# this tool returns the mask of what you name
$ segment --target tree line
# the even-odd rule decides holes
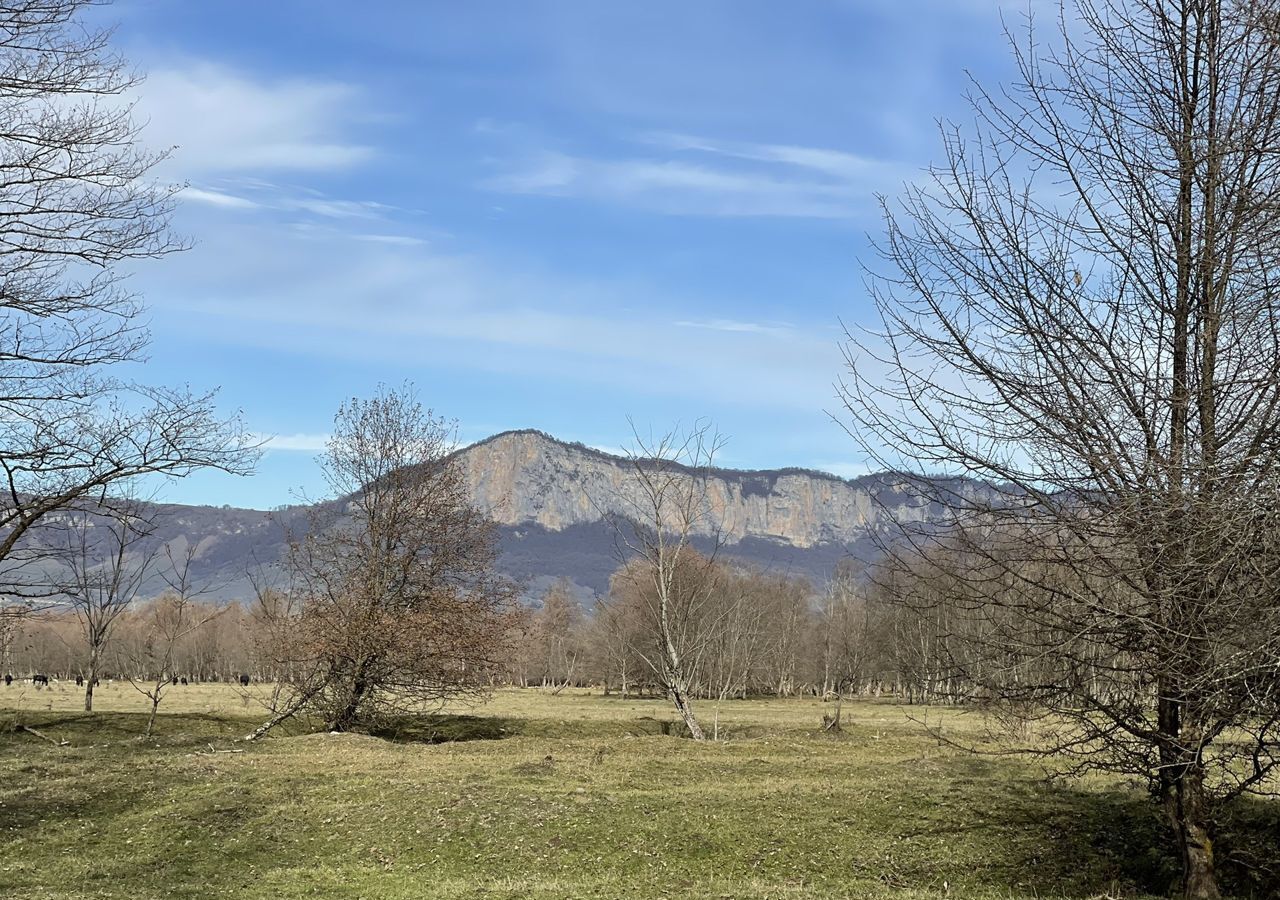
[[[818,589],[810,581],[692,556],[682,577],[706,577],[711,581],[703,607],[687,619],[688,632],[680,637],[691,648],[690,695],[697,700],[809,696],[895,696],[909,703],[945,702],[963,697],[953,680],[947,679],[944,657],[934,652],[942,636],[867,580],[863,567],[852,562],[839,568],[828,586]],[[171,591],[153,600],[134,600],[121,610],[93,666],[91,638],[84,619],[73,610],[50,611],[25,620],[0,640],[0,672],[23,678],[39,673],[64,681],[80,676],[147,682],[181,678],[193,683],[235,681],[244,673],[257,683],[286,680],[276,635],[279,595],[222,605],[187,602]],[[607,594],[584,603],[572,582],[559,580],[521,608],[512,608],[502,626],[503,661],[485,670],[484,683],[561,691],[570,686],[626,695],[662,695],[664,690],[650,663],[658,626],[649,617],[650,599],[637,583],[638,565],[630,563],[617,570]]]
[[[183,616],[179,600],[173,594],[130,605],[115,624],[96,675],[100,679],[133,680],[141,683],[163,678],[203,682],[235,681],[243,673],[258,681],[274,677],[256,646],[263,624],[250,603],[233,602],[222,606],[207,606],[186,613],[190,620],[176,635],[170,647],[169,635],[174,634],[173,624]],[[40,673],[63,681],[90,677],[90,648],[83,624],[73,611],[47,612],[23,622],[0,648],[1,667],[5,673],[28,677]]]

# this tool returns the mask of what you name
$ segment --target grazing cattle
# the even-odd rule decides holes
[[[248,686],[250,683],[250,676],[247,674],[241,674],[239,677],[239,681],[242,686]]]
[[[41,685],[48,686],[49,682],[49,676],[42,674],[37,674],[33,676],[32,683],[37,687]]]
[[[84,677],[81,675],[77,675],[75,679],[75,683],[77,687],[82,687],[84,684]]]
[[[7,687],[12,684],[13,678],[12,674],[5,674],[5,686]]]
[[[188,685],[188,680],[185,676],[179,679],[181,685]]]

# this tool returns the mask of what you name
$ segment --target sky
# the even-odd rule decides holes
[[[968,121],[966,71],[989,86],[1009,76],[1002,22],[1021,13],[1001,0],[711,0],[635,3],[606,0],[372,0],[368,2],[121,0],[95,14],[118,25],[114,44],[146,77],[135,107],[149,146],[174,149],[157,176],[186,186],[174,225],[193,248],[137,267],[131,278],[147,304],[153,343],[137,377],[151,383],[219,389],[219,406],[268,441],[258,472],[247,479],[206,472],[165,486],[164,497],[175,502],[270,508],[324,492],[315,460],[341,401],[410,379],[426,405],[457,422],[463,443],[518,427],[610,450],[630,445],[632,423],[647,431],[707,418],[727,439],[719,464],[738,468],[809,467],[855,477],[866,465],[841,425],[835,385],[843,370],[842,329],[875,325],[863,277],[879,227],[878,193],[892,197],[940,156],[939,120]]]

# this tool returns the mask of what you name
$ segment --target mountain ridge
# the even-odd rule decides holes
[[[618,455],[578,441],[567,441],[537,428],[518,428],[505,430],[453,451],[453,457],[509,437],[535,436],[558,446],[613,461],[629,462],[629,457]],[[850,484],[896,474],[889,472],[870,473],[854,478],[845,478],[830,472],[818,469],[791,466],[778,468],[750,469],[716,466],[711,466],[704,469],[708,474],[716,476],[789,474],[804,475]],[[685,472],[704,471],[679,463],[672,463],[673,467]]]
[[[462,467],[473,502],[496,521],[500,541],[499,569],[523,582],[527,594],[535,594],[556,578],[569,578],[583,598],[606,591],[609,576],[620,563],[610,520],[626,514],[641,498],[632,460],[576,442],[568,442],[536,429],[513,429],[495,434],[450,454]],[[873,473],[853,479],[797,467],[751,470],[716,467],[703,471],[681,466],[674,468],[683,478],[705,477],[710,513],[719,528],[703,527],[695,537],[703,547],[722,537],[724,556],[757,567],[824,582],[839,559],[850,555],[867,560],[875,553],[875,535],[897,520],[927,520],[944,512],[924,500],[901,473]],[[180,548],[195,544],[194,576],[214,586],[205,596],[220,601],[251,599],[253,578],[283,560],[289,531],[305,530],[309,504],[297,504],[266,511],[238,507],[157,503],[161,521],[153,539]],[[163,586],[154,580],[147,587],[158,594]]]

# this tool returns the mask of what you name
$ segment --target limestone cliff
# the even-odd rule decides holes
[[[568,444],[536,431],[505,432],[459,452],[476,503],[504,526],[534,525],[555,532],[598,522],[607,514],[623,515],[642,499],[634,469],[628,461],[578,444]],[[916,519],[930,514],[926,506],[889,476],[871,476],[850,482],[825,473],[796,469],[745,471],[716,469],[707,477],[706,494],[712,518],[720,523],[721,534],[729,546],[754,537],[805,549],[826,543],[853,544],[886,522],[889,509],[896,518]]]

